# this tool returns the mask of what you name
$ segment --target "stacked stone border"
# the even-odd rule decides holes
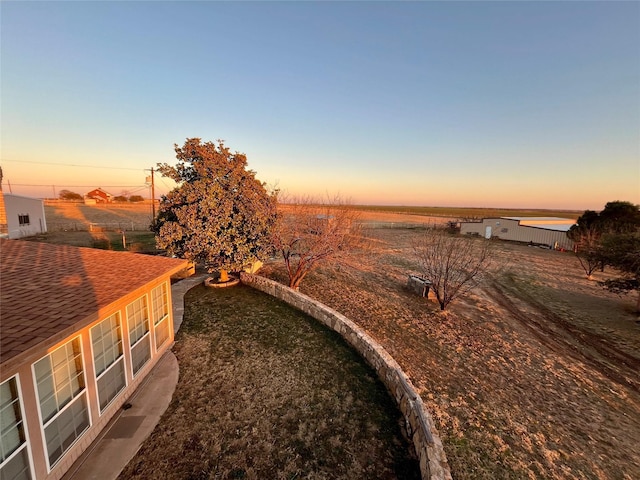
[[[338,333],[370,364],[395,399],[404,417],[408,435],[412,441],[419,461],[422,480],[448,480],[452,478],[442,443],[437,433],[431,416],[410,380],[390,354],[361,328],[342,314],[303,294],[267,278],[242,272],[241,277],[242,283],[275,297],[304,312]]]

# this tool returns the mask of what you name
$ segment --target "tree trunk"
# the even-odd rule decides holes
[[[228,272],[227,270],[222,270],[221,268],[220,273],[219,282],[227,282],[229,281]]]
[[[640,314],[640,292],[639,290],[636,305],[636,313],[639,314]]]

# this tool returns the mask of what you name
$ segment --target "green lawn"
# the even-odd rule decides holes
[[[174,350],[180,364],[180,377],[172,403],[151,436],[119,478],[284,479],[304,478],[323,479],[419,479],[419,469],[413,450],[402,434],[400,412],[373,370],[338,335],[297,310],[267,295],[245,286],[217,290],[199,286],[187,293],[185,317]]]

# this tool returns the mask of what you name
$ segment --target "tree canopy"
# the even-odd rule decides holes
[[[615,268],[622,273],[619,277],[601,282],[605,288],[616,293],[626,293],[634,291],[638,292],[636,304],[636,311],[640,314],[640,229],[635,232],[629,233],[615,233],[605,235],[602,240],[603,262]]]
[[[640,228],[640,211],[637,205],[627,201],[613,201],[607,203],[600,213],[590,210],[586,210],[578,219],[575,225],[571,227],[568,233],[568,237],[575,241],[579,241],[585,233],[590,234],[597,233],[601,235],[607,233],[631,233]]]
[[[178,165],[158,164],[158,171],[164,176],[172,179],[179,185],[161,199],[158,214],[153,226],[158,247],[166,249],[169,254],[195,261],[203,261],[208,270],[237,271],[263,257],[270,250],[270,232],[276,218],[276,199],[255,176],[255,172],[247,169],[247,160],[244,154],[230,151],[221,140],[203,143],[200,138],[188,138],[182,147],[174,144]]]
[[[638,206],[626,201],[615,201],[607,203],[601,212],[587,210],[578,220],[576,224],[569,230],[568,235],[576,244],[576,254],[589,279],[597,267],[603,268],[607,265],[616,269],[621,273],[620,277],[600,282],[608,289],[617,293],[631,292],[635,290],[639,292],[636,308],[640,313],[640,210]]]
[[[75,192],[71,191],[67,189],[62,189],[59,193],[59,198],[63,200],[73,201],[78,200],[83,200],[83,196]]]
[[[610,258],[616,242],[610,239],[620,235],[631,234],[640,230],[640,211],[637,206],[627,201],[613,201],[607,203],[601,212],[586,210],[578,219],[576,223],[567,233],[568,237],[575,242],[575,253],[589,279],[597,267],[603,268],[607,265],[615,266],[619,257]]]

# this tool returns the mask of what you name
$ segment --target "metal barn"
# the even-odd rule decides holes
[[[476,235],[488,238],[497,238],[506,240],[546,246],[550,248],[569,250],[573,248],[573,243],[567,236],[567,232],[576,221],[571,219],[556,217],[494,217],[475,222],[461,222],[461,228],[460,233],[464,235]]]

